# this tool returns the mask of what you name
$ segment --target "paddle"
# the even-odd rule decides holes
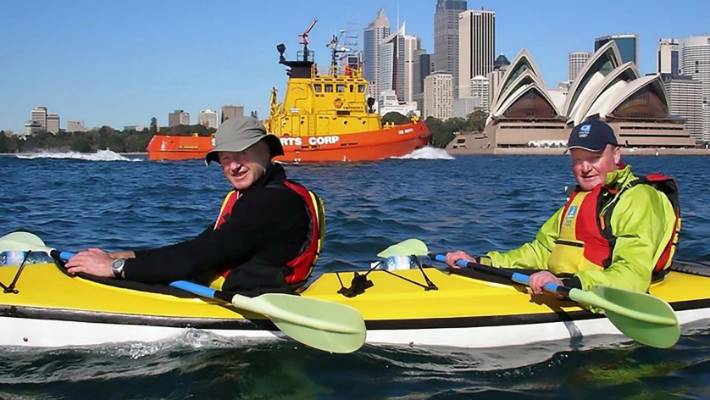
[[[544,288],[548,292],[562,294],[581,304],[600,308],[613,325],[624,334],[640,343],[653,347],[664,348],[672,347],[677,341],[680,335],[680,330],[677,318],[672,308],[663,300],[649,294],[634,292],[603,286],[598,286],[589,291],[548,283]],[[445,262],[445,254],[428,254],[427,245],[416,239],[410,239],[403,242],[390,246],[382,252],[389,256],[398,255],[404,255],[427,256],[436,261]],[[456,264],[461,267],[470,268],[485,273],[505,276],[516,282],[529,286],[529,277],[524,274],[504,269],[499,269],[459,259]]]
[[[171,282],[172,287],[184,290],[199,296],[231,302],[236,308],[266,316],[286,335],[306,345],[322,350],[337,353],[350,353],[360,348],[364,343],[366,335],[365,326],[362,316],[356,309],[346,305],[293,295],[270,293],[251,298],[233,293],[224,292],[186,281]],[[21,251],[37,251],[50,253],[54,257],[59,257],[65,261],[73,255],[67,252],[59,252],[49,247],[37,236],[26,232],[13,232],[0,238],[0,250]]]

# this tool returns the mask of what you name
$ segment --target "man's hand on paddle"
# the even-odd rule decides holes
[[[477,262],[477,260],[472,256],[463,251],[453,251],[455,252],[450,252],[446,254],[446,261],[447,265],[453,268],[461,268],[455,262],[461,259],[471,262]]]
[[[532,294],[537,295],[544,293],[544,286],[548,283],[553,283],[561,286],[563,283],[560,279],[551,273],[547,271],[540,271],[542,272],[537,272],[529,276],[529,286]]]

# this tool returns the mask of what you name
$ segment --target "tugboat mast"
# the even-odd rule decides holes
[[[308,58],[308,37],[309,33],[313,28],[319,19],[315,18],[314,18],[308,26],[304,32],[303,32],[299,35],[301,39],[299,43],[303,45],[303,61],[309,61]]]

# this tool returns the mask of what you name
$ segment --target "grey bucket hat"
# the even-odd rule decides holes
[[[213,161],[218,161],[218,153],[221,151],[230,151],[237,152],[245,150],[259,141],[263,140],[268,144],[272,158],[273,157],[284,154],[280,140],[274,134],[267,134],[263,124],[253,117],[234,117],[225,121],[218,129],[215,135],[215,146],[205,157],[206,165]]]

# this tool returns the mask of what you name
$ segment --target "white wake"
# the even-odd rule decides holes
[[[39,159],[43,158],[56,159],[71,159],[91,161],[145,161],[140,158],[128,158],[109,150],[99,150],[95,153],[65,152],[49,152],[27,153],[21,153],[17,155],[17,158],[24,159]]]
[[[443,149],[428,146],[421,148],[416,150],[406,155],[399,157],[392,157],[398,159],[431,159],[452,160],[455,158],[449,154]]]

